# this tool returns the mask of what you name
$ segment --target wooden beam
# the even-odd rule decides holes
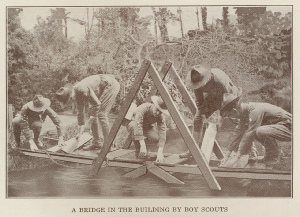
[[[90,170],[90,175],[96,175],[101,167],[102,164],[106,156],[109,151],[112,144],[118,132],[122,122],[134,98],[139,89],[142,82],[150,66],[151,62],[148,60],[144,60],[141,66],[138,74],[129,91],[122,107],[119,113],[112,126],[107,139],[108,140],[104,141],[104,145],[100,152],[98,156],[93,163],[92,168],[91,172]]]
[[[171,63],[167,62],[163,65],[163,66],[160,72],[161,79],[164,80],[166,76],[167,75],[171,65],[172,65]],[[153,86],[149,93],[150,94],[146,97],[145,102],[151,102],[151,96],[155,95],[157,93],[157,89]],[[129,149],[131,144],[132,144],[132,140],[131,135],[128,135],[128,136],[125,143],[123,147],[125,149]]]
[[[224,154],[220,146],[216,140],[214,142],[213,151],[218,159],[220,159],[220,160],[224,158]]]
[[[181,181],[167,172],[157,166],[152,163],[147,163],[147,168],[148,172],[149,172],[168,183],[175,184],[183,184],[185,183]]]
[[[244,168],[245,169],[233,168],[224,168],[212,167],[211,169],[215,177],[240,178],[258,179],[273,180],[282,180],[291,181],[292,176],[290,171],[282,171],[266,169]],[[27,156],[37,157],[42,158],[49,159],[49,155],[54,160],[58,160],[62,161],[78,163],[89,165],[91,165],[95,157],[78,155],[73,154],[51,153],[46,153],[46,151],[32,151],[28,149],[17,149],[23,154]],[[190,174],[198,175],[202,175],[202,174],[197,165],[165,165],[157,163],[154,163],[167,172],[172,172]],[[145,163],[143,162],[130,162],[124,159],[121,160],[118,159],[114,160],[109,160],[106,166],[126,168],[136,169],[140,167]]]
[[[197,107],[193,99],[187,89],[185,85],[182,81],[173,65],[170,68],[170,75],[183,98],[185,103],[186,103],[188,107],[194,116],[196,114],[197,108]],[[171,62],[167,62],[167,63],[172,64]]]
[[[209,163],[213,149],[215,139],[217,131],[217,127],[215,123],[209,122],[207,129],[206,128],[205,133],[202,142],[201,149],[208,163]]]
[[[197,109],[197,107],[191,95],[185,86],[185,85],[182,81],[173,65],[170,68],[170,74],[182,97],[184,101],[187,105],[194,116],[195,116]],[[215,144],[213,146],[213,150],[216,155],[218,158],[219,159],[223,159],[224,155],[221,148],[217,142],[215,142]],[[167,63],[171,64],[173,63],[169,62]]]
[[[123,146],[123,149],[129,149],[132,143],[132,140],[131,135],[128,135],[128,136]]]
[[[152,63],[151,64],[148,71],[154,83],[166,105],[184,140],[187,145],[197,164],[208,184],[211,189],[221,190],[221,188],[214,176],[207,163],[203,154],[199,148],[191,133],[188,128],[176,106],[167,90],[158,73]]]
[[[122,177],[129,178],[137,178],[146,174],[147,172],[147,166],[145,165],[142,166],[129,172],[122,176]]]

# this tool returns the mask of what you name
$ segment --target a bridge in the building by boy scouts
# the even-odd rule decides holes
[[[196,112],[196,106],[190,95],[171,62],[166,61],[160,72],[157,71],[152,62],[148,60],[144,60],[141,66],[138,74],[124,102],[121,110],[114,122],[107,140],[104,141],[104,145],[99,154],[76,150],[83,144],[91,138],[90,135],[84,135],[81,141],[74,143],[72,139],[66,142],[66,146],[61,149],[65,152],[57,152],[62,148],[54,147],[47,150],[33,151],[25,149],[20,149],[23,154],[36,157],[49,158],[56,160],[92,165],[90,175],[96,175],[103,166],[107,166],[127,168],[133,169],[124,175],[126,177],[135,178],[143,175],[148,172],[153,174],[166,182],[176,184],[185,184],[173,175],[176,173],[182,173],[202,175],[211,189],[218,190],[222,190],[216,178],[217,177],[258,179],[277,180],[291,180],[291,171],[277,171],[262,164],[250,164],[246,163],[242,168],[226,168],[217,166],[223,157],[223,153],[219,145],[215,139],[216,131],[216,123],[210,123],[206,131],[201,149],[196,143],[188,127],[176,106],[163,82],[168,73],[174,81],[186,104],[194,115]],[[154,86],[146,100],[149,100],[151,95],[155,95],[158,92],[164,101],[177,128],[192,155],[193,164],[185,164],[191,160],[190,158],[180,158],[178,154],[166,153],[164,154],[166,161],[162,163],[155,162],[156,153],[149,153],[149,159],[136,159],[134,151],[129,149],[132,142],[130,135],[127,139],[123,148],[118,150],[110,151],[115,138],[142,82],[148,72],[154,83]],[[216,157],[213,161],[211,158],[213,152]]]

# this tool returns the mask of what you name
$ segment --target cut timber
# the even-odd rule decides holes
[[[145,165],[142,166],[129,172],[124,175],[123,176],[123,177],[128,178],[137,178],[146,174],[147,172],[147,166]]]
[[[60,145],[56,145],[48,149],[47,150],[47,151],[52,152],[56,152],[62,149],[62,146]]]
[[[163,163],[155,163],[158,165],[174,165],[182,163],[190,159],[186,158],[181,158],[180,159],[179,154],[173,154],[165,158],[165,162]]]
[[[229,168],[211,167],[212,171],[216,177],[225,178],[246,178],[260,180],[264,179],[267,180],[280,180],[291,181],[292,176],[291,171],[286,171],[270,169],[242,168]],[[49,159],[50,157],[54,160],[59,160],[67,162],[72,162],[84,164],[91,165],[95,158],[96,157],[85,156],[72,154],[58,153],[54,153],[48,152],[41,150],[36,151],[32,151],[29,149],[23,149],[19,148],[18,150],[23,154],[27,156],[37,157],[42,158]],[[203,175],[202,174],[197,165],[172,165],[174,166],[166,165],[159,165],[159,167],[168,172],[199,175]],[[126,159],[121,160],[117,159],[108,161],[108,166],[135,169],[140,168],[145,162],[134,162],[134,160]]]
[[[108,160],[111,160],[121,156],[127,155],[127,154],[135,152],[134,150],[123,149],[119,149],[112,152],[109,152],[106,157]]]
[[[215,123],[213,123],[209,122],[207,129],[206,129],[204,137],[202,142],[201,149],[208,163],[210,160],[213,149],[215,139],[217,132],[217,127]]]
[[[62,148],[63,151],[67,153],[71,153],[73,152],[80,147],[90,140],[92,139],[92,137],[91,135],[87,133],[83,133],[80,137],[79,141],[75,138],[73,138],[65,142],[65,144]]]
[[[167,182],[167,183],[176,184],[183,184],[185,183],[181,181],[175,177],[169,174],[169,173],[157,166],[152,163],[147,163],[147,170],[151,173],[163,180]]]

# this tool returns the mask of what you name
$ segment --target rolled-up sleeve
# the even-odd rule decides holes
[[[255,138],[256,134],[256,130],[262,123],[263,118],[264,114],[261,110],[253,110],[249,115],[249,125],[247,131],[244,133],[239,146],[239,150],[241,154],[245,154],[250,150],[252,143]]]
[[[159,136],[158,147],[164,147],[166,140],[166,127],[165,118],[163,114],[162,113],[158,119],[157,123],[157,127]]]
[[[229,145],[228,150],[232,152],[233,151],[238,151],[239,145],[241,141],[241,140],[243,137],[243,135],[246,129],[246,124],[244,122],[240,122],[236,127],[232,135],[231,136],[231,141]]]
[[[29,118],[28,114],[29,110],[27,106],[28,105],[24,105],[21,110],[21,121],[20,123],[21,129],[23,132],[27,141],[28,141],[34,138],[34,136],[33,132],[30,128],[29,123]]]
[[[49,117],[55,125],[57,130],[58,136],[60,136],[58,137],[63,136],[63,128],[62,123],[56,112],[51,108],[48,108],[45,112],[45,114],[49,116]]]

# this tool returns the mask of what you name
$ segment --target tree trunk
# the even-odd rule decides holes
[[[196,6],[197,12],[196,13],[197,17],[198,29],[199,31],[200,29],[199,16],[198,6],[197,8]]]
[[[208,30],[207,25],[207,8],[205,7],[201,7],[202,21],[202,23],[204,31],[207,31]]]
[[[67,18],[64,18],[65,28],[65,37],[68,38],[68,34],[67,23]]]
[[[227,28],[229,23],[228,15],[229,11],[228,13],[228,7],[223,7],[223,14],[222,12],[223,20],[223,24],[225,30]]]
[[[179,7],[177,11],[179,15],[179,18],[181,29],[182,38],[184,38],[183,27],[182,19],[181,14],[182,12],[180,8]]]

